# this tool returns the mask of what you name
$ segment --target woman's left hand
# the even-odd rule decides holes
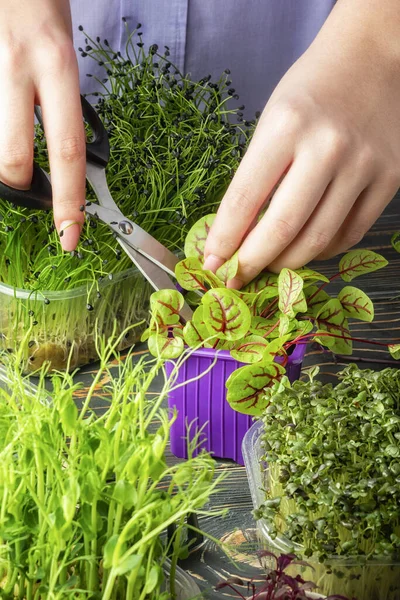
[[[339,0],[329,19],[310,48],[292,67],[277,86],[262,115],[248,150],[241,163],[222,202],[207,241],[205,252],[205,267],[214,271],[239,249],[239,270],[236,279],[229,283],[230,287],[239,288],[255,277],[264,267],[276,272],[284,267],[297,268],[316,258],[327,258],[344,251],[360,241],[393,197],[400,184],[400,6],[399,0]],[[279,185],[265,214],[258,220],[258,216],[279,180]]]

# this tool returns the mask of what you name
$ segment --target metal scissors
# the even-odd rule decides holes
[[[92,131],[92,139],[86,143],[86,177],[95,192],[99,203],[87,203],[85,209],[87,214],[99,219],[105,223],[115,232],[118,242],[144,276],[150,283],[155,290],[166,289],[178,289],[173,280],[175,267],[179,260],[174,254],[133,221],[127,218],[120,210],[112,197],[107,184],[105,170],[109,160],[110,150],[107,132],[95,109],[82,95],[81,101],[84,120],[88,123]],[[38,165],[34,163],[32,183],[29,190],[18,190],[0,182],[0,196],[12,203],[32,209],[48,210],[52,208],[52,190],[49,177]],[[183,322],[192,318],[192,312],[186,301],[180,313]],[[35,113],[38,119],[42,123],[41,110],[35,106]]]

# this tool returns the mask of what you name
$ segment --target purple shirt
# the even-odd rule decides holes
[[[273,90],[283,75],[312,42],[336,1],[334,0],[90,0],[71,0],[76,47],[84,46],[84,36],[77,30],[80,24],[91,37],[107,38],[113,49],[123,51],[126,35],[122,17],[126,17],[131,30],[138,22],[142,23],[143,39],[146,46],[155,43],[161,48],[165,45],[170,46],[170,61],[197,80],[209,74],[217,79],[227,67],[231,70],[232,85],[240,96],[240,103],[246,104],[246,115],[250,119],[256,110],[262,110]],[[86,72],[96,72],[94,60],[81,58],[78,53],[82,91],[93,90],[93,80],[86,78]]]

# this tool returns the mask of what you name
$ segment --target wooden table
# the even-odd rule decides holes
[[[245,469],[232,462],[218,461],[217,470],[227,474],[222,490],[211,501],[211,508],[229,509],[224,518],[205,518],[200,521],[201,528],[215,538],[228,544],[229,550],[228,556],[223,553],[217,544],[206,540],[185,562],[183,567],[189,571],[203,590],[207,590],[207,597],[211,598],[234,597],[228,593],[216,592],[212,589],[218,581],[233,574],[238,574],[256,578],[261,572],[254,554],[257,547],[255,523],[252,517],[252,503],[246,477]],[[400,255],[393,250],[390,243],[391,236],[396,230],[400,231],[400,193],[360,245],[383,254],[389,260],[389,264],[385,269],[359,278],[356,283],[373,299],[375,307],[375,321],[371,324],[356,322],[352,328],[353,336],[373,340],[400,342]],[[310,347],[307,354],[304,365],[320,365],[322,377],[332,379],[339,370],[349,362],[356,362],[364,368],[383,368],[387,366],[400,366],[400,364],[390,360],[388,353],[378,346],[369,346],[357,344],[352,358],[333,357],[331,353]],[[337,271],[337,259],[324,263],[320,263],[312,266],[329,276]],[[77,379],[88,385],[95,371],[95,365],[78,373]],[[142,345],[137,347],[137,355],[142,355],[147,349]],[[101,411],[101,403],[97,403],[96,409]],[[178,460],[170,455],[170,460]],[[236,565],[232,563],[232,559],[236,560]]]

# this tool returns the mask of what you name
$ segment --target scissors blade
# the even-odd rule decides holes
[[[119,238],[118,240],[120,244],[140,271],[156,291],[166,289],[177,290],[176,286],[167,273],[154,262],[138,252],[128,244],[123,239]],[[181,317],[184,322],[190,321],[194,313],[185,301],[180,313]]]
[[[174,254],[134,222],[124,217],[121,211],[112,209],[96,204],[90,204],[86,206],[86,212],[91,215],[96,216],[110,227],[119,237],[125,241],[127,245],[146,257],[172,276],[174,277],[175,267],[179,260]]]

